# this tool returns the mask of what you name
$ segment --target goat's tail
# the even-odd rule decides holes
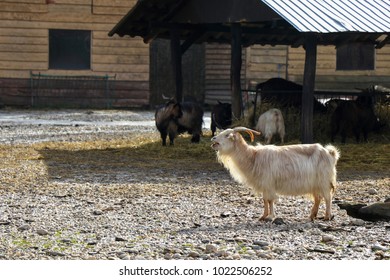
[[[337,148],[332,145],[328,144],[330,145],[325,146],[325,149],[328,150],[329,154],[335,159],[336,163],[337,163],[337,162],[340,157],[340,152]]]

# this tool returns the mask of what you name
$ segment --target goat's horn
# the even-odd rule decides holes
[[[165,96],[163,93],[162,96],[163,100],[173,100],[174,98],[173,97]]]
[[[249,129],[245,127],[237,127],[233,129],[236,132],[245,132],[249,134],[251,141],[252,143],[254,140],[254,134],[259,135],[260,135],[260,132],[259,132],[255,130]]]

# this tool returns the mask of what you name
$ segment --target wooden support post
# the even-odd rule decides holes
[[[241,119],[242,115],[242,103],[241,84],[240,75],[241,77],[242,54],[242,32],[241,27],[239,23],[233,23],[231,27],[231,32],[232,36],[231,43],[231,94],[232,108],[233,118]]]
[[[170,35],[171,39],[170,43],[171,49],[171,59],[173,72],[173,76],[175,80],[175,84],[176,90],[175,97],[177,102],[182,102],[183,100],[183,88],[182,65],[182,53],[181,49],[180,36],[178,28],[173,27],[170,31]]]
[[[305,49],[306,51],[303,84],[302,99],[301,132],[301,142],[306,144],[307,143],[313,143],[313,107],[314,93],[315,83],[316,67],[317,45],[316,38],[314,34],[309,34],[306,39],[305,44]]]

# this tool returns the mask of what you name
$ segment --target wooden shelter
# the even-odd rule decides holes
[[[172,68],[176,79],[176,98],[182,101],[182,85],[181,58],[184,52],[193,44],[207,42],[231,44],[231,95],[233,114],[237,117],[241,116],[241,87],[240,78],[242,47],[258,44],[263,45],[286,45],[296,47],[303,46],[306,52],[303,83],[302,106],[302,143],[309,143],[313,141],[312,123],[313,115],[313,99],[315,80],[317,49],[317,45],[338,45],[353,42],[362,42],[371,44],[381,47],[389,41],[390,24],[388,20],[389,6],[383,1],[382,5],[369,7],[362,1],[351,1],[347,4],[347,8],[356,7],[345,13],[342,17],[329,14],[330,7],[323,6],[321,2],[316,0],[308,1],[236,0],[227,0],[222,2],[217,0],[139,0],[136,4],[120,22],[109,32],[109,36],[116,34],[120,36],[128,35],[132,37],[141,36],[146,44],[156,38],[170,39]],[[378,23],[384,19],[380,17],[363,23],[363,28],[355,28],[352,20],[348,20],[361,11],[366,12],[374,10],[374,14],[384,15],[385,23]],[[329,17],[332,22],[332,28],[324,27]],[[337,1],[333,4],[337,6]]]

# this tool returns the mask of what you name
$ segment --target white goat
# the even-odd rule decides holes
[[[256,130],[260,131],[264,136],[266,140],[266,144],[270,144],[273,136],[274,135],[278,133],[282,144],[284,143],[285,130],[284,119],[282,113],[279,109],[273,108],[260,115],[256,126]]]
[[[327,220],[331,219],[331,199],[336,187],[336,165],[340,155],[337,149],[333,146],[329,145],[325,147],[319,144],[305,144],[281,146],[267,145],[248,145],[239,132],[244,132],[249,133],[253,142],[254,134],[259,134],[259,132],[243,127],[238,127],[233,129],[227,129],[223,131],[218,135],[212,138],[212,148],[217,151],[217,157],[220,163],[222,163],[234,179],[240,183],[250,186],[257,193],[262,193],[264,204],[264,213],[260,220],[271,220],[275,217],[274,202],[277,198],[277,194],[284,195],[303,195],[310,194],[314,199],[314,204],[311,211],[310,218],[312,221],[316,218],[321,200],[324,198],[326,206],[325,219]]]

